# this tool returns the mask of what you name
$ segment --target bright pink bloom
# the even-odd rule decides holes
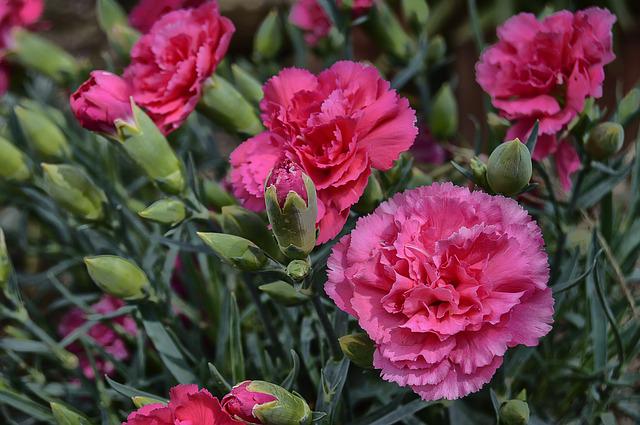
[[[137,325],[130,315],[123,315],[111,320],[111,327],[103,323],[97,323],[89,328],[85,335],[91,338],[109,354],[117,360],[124,361],[128,359],[130,354],[123,340],[112,327],[117,326],[130,335],[135,336],[137,332]],[[59,324],[58,331],[61,336],[65,337],[83,325],[87,322],[86,315],[82,309],[76,307],[67,312]],[[97,314],[105,314],[114,312],[125,305],[123,301],[105,294],[97,303],[91,306],[92,311]],[[69,351],[77,355],[84,375],[89,379],[94,379],[94,372],[81,344],[76,341],[68,346]],[[111,361],[96,356],[95,360],[97,368],[100,374],[113,374],[115,367]]]
[[[132,49],[131,56],[131,63],[124,72],[124,77],[132,88],[134,100],[143,107],[165,134],[177,129],[194,109],[200,99],[204,82],[211,76],[226,53],[235,28],[230,20],[220,15],[217,2],[211,1],[193,9],[183,9],[171,12],[163,16],[154,24],[149,33],[142,36]]]
[[[142,33],[146,33],[150,30],[154,23],[164,15],[175,10],[198,7],[208,0],[140,0],[132,10],[129,16],[129,21],[131,25]]]
[[[176,425],[180,424],[189,425],[237,425],[243,423],[234,420],[222,409],[218,399],[213,396],[205,389],[198,389],[198,385],[188,384],[174,386],[170,391],[170,399],[167,404],[161,403],[150,404],[142,407],[136,411],[131,413],[122,425]]]
[[[446,183],[422,187],[397,195],[380,206],[373,214],[359,219],[354,230],[336,245],[328,262],[328,281],[324,288],[340,309],[354,316],[377,346],[373,365],[382,370],[382,379],[410,387],[425,400],[456,399],[478,390],[492,378],[508,348],[521,344],[535,346],[540,338],[550,331],[553,318],[553,301],[551,289],[547,286],[548,266],[540,228],[514,200],[469,190]]]
[[[258,211],[264,209],[264,183],[270,171],[282,155],[299,165],[315,184],[318,196],[318,244],[325,242],[338,234],[346,221],[351,207],[358,201],[366,186],[372,167],[381,170],[388,170],[401,153],[410,148],[417,134],[415,113],[406,99],[400,97],[373,67],[353,62],[344,61],[337,63],[317,76],[303,69],[286,68],[264,85],[265,97],[261,103],[262,119],[268,131],[244,142],[231,155],[231,179],[235,194],[247,207]]]
[[[295,163],[287,158],[283,158],[275,165],[266,183],[265,187],[275,186],[277,199],[280,206],[283,207],[289,192],[295,192],[303,199],[308,202],[307,193],[303,178],[303,170]]]
[[[114,123],[116,119],[130,120],[133,115],[130,100],[130,88],[127,82],[117,75],[104,71],[92,71],[88,80],[83,83],[70,97],[70,105],[73,112],[81,126],[91,131],[109,134],[115,134],[116,130]]]
[[[244,381],[233,388],[231,392],[223,397],[222,402],[223,410],[227,412],[232,417],[246,422],[250,424],[263,424],[260,420],[254,416],[253,411],[254,407],[277,400],[273,395],[257,392],[250,391],[248,387],[252,381]]]
[[[289,19],[295,25],[305,32],[305,39],[308,44],[312,46],[316,45],[320,39],[324,38],[329,34],[332,24],[331,20],[323,8],[318,2],[318,0],[298,0],[296,4],[292,7]],[[359,16],[367,12],[373,5],[373,0],[353,0],[352,9],[354,16]],[[337,1],[338,6],[342,7],[342,0]]]
[[[485,50],[476,66],[477,81],[491,97],[494,105],[507,118],[515,122],[506,139],[518,137],[525,141],[536,120],[539,120],[539,138],[533,158],[539,160],[556,153],[560,145],[556,137],[576,115],[582,111],[587,97],[601,97],[604,78],[604,66],[615,58],[612,49],[612,27],[617,18],[607,10],[593,7],[574,13],[562,10],[539,21],[531,13],[522,13],[512,17],[497,29],[498,42]],[[565,187],[570,186],[570,174],[579,168],[579,159],[573,148],[567,144],[566,148],[574,152],[562,152],[562,160],[557,162],[558,171]]]

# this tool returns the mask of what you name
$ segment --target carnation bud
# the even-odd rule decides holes
[[[500,411],[500,425],[525,425],[529,422],[530,414],[528,404],[522,400],[515,399],[513,400],[509,400],[502,404]]]
[[[346,335],[339,338],[339,343],[342,350],[346,357],[350,359],[353,363],[362,368],[369,369],[373,368],[373,355],[375,350],[375,346],[372,340],[365,333],[356,333],[354,334]]]
[[[494,139],[499,141],[503,141],[506,136],[507,132],[511,125],[508,120],[490,111],[487,115],[487,123],[493,135]]]
[[[367,24],[370,29],[382,48],[387,52],[400,59],[406,59],[410,56],[411,48],[413,43],[392,11],[385,2],[377,2],[377,4],[370,14]]]
[[[150,283],[144,271],[131,261],[117,256],[109,255],[100,255],[102,256],[86,257],[84,261],[90,276],[96,285],[103,291],[108,294],[124,300],[137,300],[145,298],[150,294],[151,290]]]
[[[489,186],[487,180],[487,168],[486,164],[479,159],[475,157],[470,160],[470,167],[472,175],[473,175],[474,181],[477,185],[488,190]]]
[[[5,241],[4,232],[0,227],[0,290],[5,290],[8,285],[11,272],[11,264]]]
[[[15,59],[25,67],[33,69],[51,78],[59,83],[64,83],[74,79],[79,73],[80,67],[75,58],[55,44],[41,37],[22,28],[17,27],[12,30],[11,37],[10,52]]]
[[[68,157],[71,151],[66,137],[60,129],[42,110],[28,109],[22,106],[15,106],[15,112],[21,127],[26,137],[35,151],[46,158],[53,158],[58,159]]]
[[[218,233],[198,233],[199,237],[222,259],[233,266],[244,271],[257,271],[261,269],[266,265],[268,260],[264,252],[256,245],[252,242],[244,238],[233,235]]]
[[[295,259],[290,262],[287,266],[287,273],[289,277],[296,281],[301,281],[306,278],[309,274],[311,270],[311,265],[308,260]]]
[[[223,207],[232,205],[236,204],[236,202],[232,195],[227,192],[219,183],[213,180],[205,179],[203,183],[204,195],[206,200],[208,204],[215,208],[220,209]]]
[[[173,226],[183,221],[186,216],[186,207],[180,200],[167,198],[169,199],[162,199],[155,202],[145,209],[138,213],[142,218],[154,221],[159,223]]]
[[[119,137],[124,149],[132,160],[137,163],[152,180],[156,182],[163,191],[173,194],[179,194],[185,189],[185,178],[182,165],[166,139],[150,117],[149,117],[131,100],[134,122],[133,124],[124,120],[118,119],[115,122]]]
[[[265,194],[266,209],[272,229],[280,248],[289,258],[300,259],[305,259],[315,246],[316,236],[317,201],[315,187],[312,181],[302,170],[298,165],[287,159],[278,162],[267,179]]]
[[[90,425],[91,423],[87,418],[75,410],[58,402],[50,402],[50,407],[55,420],[58,425]]]
[[[277,385],[262,381],[244,381],[233,388],[222,400],[223,409],[233,418],[251,424],[282,425],[306,425],[311,423],[312,413],[306,401],[298,395],[292,393]]]
[[[630,90],[618,104],[617,113],[617,121],[623,125],[625,125],[628,121],[630,119],[640,111],[640,88],[637,87]]]
[[[44,176],[44,187],[47,193],[62,207],[74,215],[81,219],[89,221],[100,221],[104,216],[104,209],[103,205],[107,199],[105,194],[80,167],[64,164],[50,164],[42,163],[42,168]]]
[[[100,27],[106,35],[111,45],[120,53],[127,56],[135,42],[140,38],[140,33],[134,29],[129,25],[126,12],[122,8],[115,0],[98,0],[97,9],[97,16]]]
[[[355,211],[361,214],[367,214],[373,211],[380,203],[384,199],[384,194],[381,186],[375,174],[373,172],[369,177],[367,185],[364,192],[357,203],[353,208]]]
[[[458,112],[457,103],[450,85],[447,83],[440,88],[435,97],[429,117],[429,126],[434,136],[439,139],[449,139],[455,135],[458,129]]]
[[[235,84],[240,93],[248,100],[256,105],[260,103],[264,96],[261,83],[252,75],[241,67],[236,64],[232,64],[231,69],[234,79]]]
[[[255,135],[261,132],[263,128],[254,108],[242,95],[239,91],[234,88],[228,81],[217,75],[214,75],[206,81],[203,87],[203,94],[199,103],[199,107],[203,113],[209,117],[217,124],[231,131],[249,135]]]
[[[429,15],[429,8],[426,0],[402,0],[402,8],[404,17],[418,30],[424,27],[427,23]]]
[[[532,165],[531,156],[528,148],[516,138],[514,140],[500,144],[491,154],[488,160],[487,167],[487,181],[489,186],[494,192],[509,196],[516,195],[528,185],[532,175]]]
[[[433,64],[441,62],[445,58],[446,52],[446,41],[442,35],[438,34],[431,38],[428,44],[427,51],[427,58],[428,62]]]
[[[624,129],[620,124],[612,122],[605,122],[599,124],[592,129],[585,145],[585,151],[593,158],[597,160],[603,160],[608,158],[616,153],[622,148],[624,141]]]
[[[31,176],[31,172],[29,167],[27,164],[27,159],[23,152],[21,151],[10,142],[0,136],[0,179],[16,182],[23,182],[29,180]]]
[[[258,288],[263,292],[266,293],[270,298],[279,303],[286,306],[293,306],[301,304],[308,301],[309,297],[290,284],[281,280],[262,285]]]
[[[89,79],[82,84],[70,97],[70,106],[80,125],[88,130],[105,134],[116,138],[117,132],[115,121],[120,120],[133,123],[133,113],[130,100],[130,89],[126,81],[120,77],[111,73],[97,70],[91,72]]]
[[[277,10],[274,9],[266,16],[255,34],[253,45],[255,57],[259,59],[272,59],[277,55],[281,48],[283,43],[282,28]]]

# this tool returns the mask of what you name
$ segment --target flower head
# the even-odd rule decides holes
[[[131,63],[124,72],[124,77],[131,86],[134,99],[139,106],[143,107],[165,134],[177,129],[194,109],[200,99],[204,82],[211,76],[226,53],[235,28],[230,20],[220,15],[217,2],[210,1],[196,8],[176,10],[163,16],[154,24],[149,33],[142,36],[134,46],[131,53]]]
[[[32,25],[37,22],[42,14],[44,7],[43,0],[4,0],[0,2],[0,49],[6,48],[11,29],[15,27],[27,27]]]
[[[248,423],[257,424],[263,423],[253,415],[253,411],[254,407],[277,400],[273,395],[260,392],[249,391],[248,387],[252,381],[245,381],[234,387],[231,392],[222,399],[222,403],[224,410],[232,416],[242,420]]]
[[[208,0],[140,0],[132,10],[129,16],[129,21],[132,26],[143,33],[147,33],[156,21],[166,14],[175,10],[197,7]]]
[[[489,381],[499,366],[507,349],[520,344],[535,346],[540,338],[550,331],[553,313],[553,301],[548,282],[547,257],[539,227],[514,200],[475,192],[447,183],[418,188],[398,195],[383,204],[372,214],[359,220],[355,229],[335,246],[328,262],[329,277],[325,290],[339,308],[354,316],[377,346],[374,356],[374,367],[380,369],[385,380],[409,386],[425,400],[455,399],[478,390]]]

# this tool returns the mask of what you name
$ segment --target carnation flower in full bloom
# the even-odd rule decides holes
[[[205,389],[198,389],[198,385],[188,384],[174,386],[170,391],[170,399],[167,404],[161,403],[148,404],[131,413],[122,425],[175,425],[179,424],[200,425],[236,425],[244,423],[235,420],[221,408],[220,402]]]
[[[325,290],[341,309],[357,318],[360,325],[375,343],[374,365],[386,380],[410,387],[425,400],[455,399],[476,391],[489,381],[502,362],[506,349],[521,344],[535,346],[540,338],[550,332],[553,313],[553,297],[548,285],[548,265],[540,228],[514,200],[469,190],[446,183],[423,187],[400,194],[383,204],[372,214],[359,220],[354,230],[336,245],[328,261],[329,277]]]
[[[130,13],[129,17],[129,21],[133,27],[144,33],[148,32],[157,20],[164,15],[172,11],[180,9],[196,7],[208,0],[140,0]]]
[[[373,67],[343,60],[316,76],[305,70],[292,68],[284,70],[267,82],[264,88],[265,97],[261,103],[262,119],[268,130],[240,145],[231,155],[231,179],[235,194],[248,209],[264,210],[264,183],[269,173],[281,156],[285,156],[300,166],[315,184],[318,197],[318,243],[323,243],[337,235],[345,223],[351,207],[357,202],[366,187],[372,167],[381,170],[388,170],[400,154],[410,148],[417,134],[415,113],[410,107],[408,101],[398,95]]]
[[[98,323],[89,328],[86,335],[91,338],[115,359],[123,361],[128,359],[130,354],[123,340],[113,328],[103,323]],[[60,323],[58,329],[61,336],[66,337],[87,322],[86,314],[79,308],[73,308],[65,314]],[[97,314],[104,314],[111,313],[124,306],[124,302],[112,296],[106,295],[90,308]],[[80,366],[84,375],[90,379],[94,378],[94,371],[80,343],[74,342],[67,348],[79,357]],[[112,326],[119,326],[125,332],[133,336],[137,334],[137,327],[132,317],[125,315],[112,320]],[[113,363],[100,357],[95,357],[96,366],[100,374],[111,374],[115,369]]]
[[[230,20],[220,15],[217,2],[211,1],[196,8],[176,10],[163,16],[154,24],[149,33],[142,36],[132,49],[131,56],[131,63],[124,72],[124,77],[131,85],[134,99],[139,106],[143,107],[165,134],[177,129],[194,109],[200,99],[204,82],[211,76],[226,53],[235,28]]]
[[[531,13],[521,13],[511,18],[498,28],[498,42],[484,51],[476,67],[477,81],[486,92],[490,94],[493,103],[513,124],[507,135],[507,140],[518,138],[525,141],[536,120],[539,120],[539,139],[533,156],[537,161],[554,153],[559,176],[565,188],[571,187],[570,175],[580,167],[579,156],[567,140],[558,141],[557,136],[575,116],[582,111],[587,97],[601,97],[604,77],[604,66],[615,58],[612,49],[612,26],[617,18],[607,10],[594,7],[573,13],[562,10],[538,21]]]

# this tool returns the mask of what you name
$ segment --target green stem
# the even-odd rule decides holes
[[[327,313],[323,305],[319,295],[314,294],[311,299],[315,310],[320,320],[322,327],[329,342],[331,352],[334,359],[340,359],[342,356],[342,351],[339,344],[337,336],[330,321]]]

